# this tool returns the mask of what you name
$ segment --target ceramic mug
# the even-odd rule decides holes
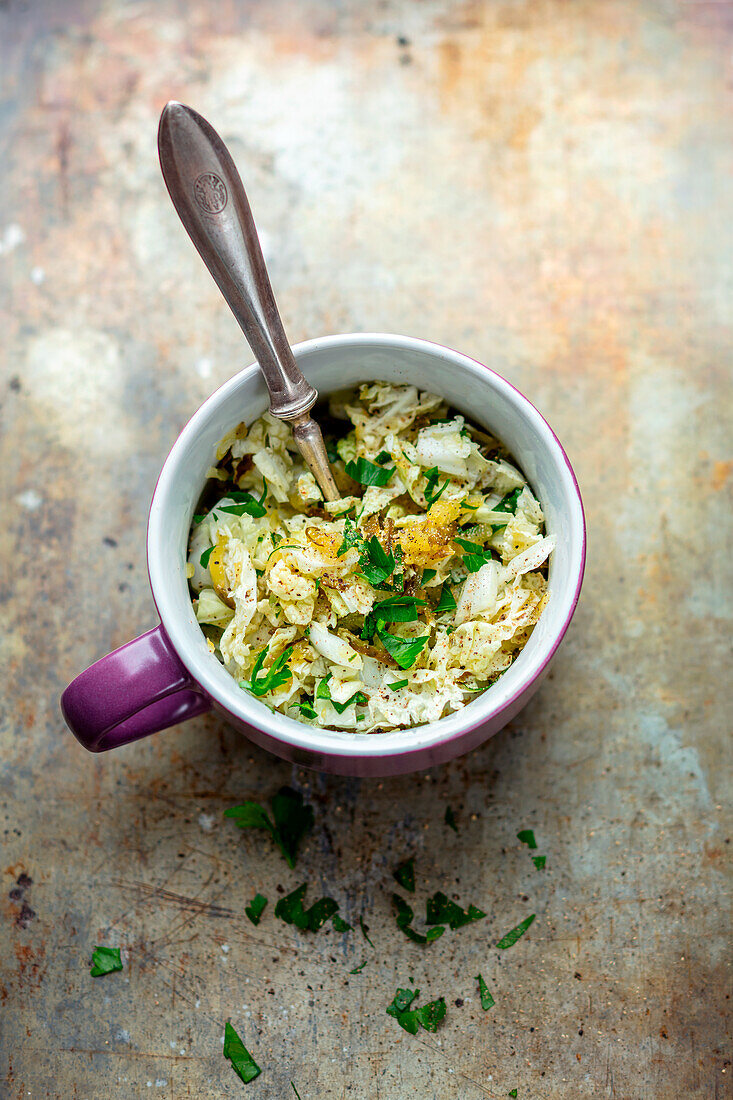
[[[85,748],[97,752],[118,747],[215,708],[256,744],[298,765],[342,775],[377,776],[405,773],[439,764],[478,746],[512,719],[536,691],[568,627],[580,594],[585,562],[585,524],[578,484],[563,448],[545,420],[518,390],[489,368],[460,353],[423,340],[384,334],[347,334],[306,341],[292,349],[299,366],[321,395],[369,380],[409,383],[445,397],[455,408],[500,439],[523,470],[545,513],[547,533],[556,536],[556,547],[549,564],[549,602],[518,658],[493,686],[457,712],[430,724],[388,733],[369,735],[315,728],[274,712],[241,688],[209,650],[193,611],[185,570],[189,528],[219,440],[241,420],[252,422],[268,409],[268,393],[257,365],[248,366],[218,389],[196,412],[178,437],[162,469],[151,504],[147,540],[149,578],[161,625],[106,656],[79,675],[63,693],[61,704],[66,722]]]

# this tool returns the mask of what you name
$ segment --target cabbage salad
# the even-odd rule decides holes
[[[318,727],[372,733],[433,722],[461,708],[486,689],[511,665],[525,644],[547,601],[546,564],[555,542],[544,534],[542,510],[523,476],[497,440],[452,411],[441,397],[404,385],[375,382],[331,396],[328,413],[318,414],[341,499],[327,503],[299,453],[287,424],[267,413],[248,427],[242,423],[221,441],[190,535],[187,571],[196,615],[210,648],[242,688],[284,715]]]

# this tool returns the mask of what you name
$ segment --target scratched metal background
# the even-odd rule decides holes
[[[9,3],[0,5],[2,198],[0,232],[2,331],[2,685],[0,976],[3,1098],[288,1097],[292,1079],[303,1100],[506,1097],[671,1100],[730,1097],[727,855],[726,592],[731,560],[723,409],[730,397],[733,224],[732,4],[726,2],[291,0],[215,3]],[[584,597],[550,681],[513,725],[473,755],[430,773],[378,783],[308,775],[256,750],[212,716],[102,758],[87,756],[61,724],[59,691],[87,663],[155,623],[143,559],[146,510],[160,465],[178,430],[202,399],[250,356],[176,218],[159,177],[155,148],[157,114],[170,96],[195,104],[222,132],[242,167],[291,339],[352,329],[405,332],[453,345],[497,367],[547,414],[575,462],[587,504],[591,547]],[[488,918],[421,951],[396,932],[390,910],[391,868],[416,853],[419,902],[438,887],[487,909]],[[265,840],[223,823],[221,810],[246,796],[265,799],[286,781],[302,789],[315,806],[317,825],[292,873]],[[312,894],[333,893],[351,920],[367,919],[374,949],[357,932],[307,937],[273,919],[274,899],[307,878]],[[411,975],[426,999],[445,994],[449,1014],[438,1035],[407,1036],[383,1010]],[[223,1022],[230,1017],[264,1070],[245,1088],[221,1057]],[[90,949],[98,941],[123,945],[125,972],[94,981],[88,975]],[[529,934],[506,954],[491,944],[530,911],[539,915]],[[514,835],[533,826],[548,867],[537,873]],[[257,889],[273,900],[257,930],[242,910]],[[497,1000],[491,1013],[480,1012],[473,977],[481,969]],[[442,824],[446,805],[456,809],[458,836]]]

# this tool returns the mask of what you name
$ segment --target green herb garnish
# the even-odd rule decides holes
[[[437,467],[433,467],[423,471],[426,482],[425,495],[426,501],[429,507],[438,500],[450,483],[450,478],[447,478],[441,487],[437,490],[437,485],[440,478],[440,473]]]
[[[315,699],[324,699],[329,701],[339,715],[343,714],[347,708],[353,704],[362,706],[367,705],[369,701],[367,696],[363,692],[358,691],[343,703],[339,703],[332,698],[331,692],[328,683],[330,673],[328,678],[319,681],[315,694]]]
[[[304,803],[302,794],[288,787],[282,787],[272,799],[273,821],[260,804],[252,800],[224,811],[224,817],[233,819],[240,828],[259,828],[270,832],[289,866],[294,868],[298,845],[305,834],[313,825],[314,816],[312,808]]]
[[[255,1079],[261,1072],[260,1068],[244,1045],[238,1034],[232,1025],[228,1021],[225,1026],[225,1039],[223,1049],[223,1056],[230,1061],[234,1070],[243,1082],[247,1083]]]
[[[374,948],[374,945],[370,938],[368,934],[368,927],[365,923],[362,916],[360,917],[359,924],[363,935],[366,941]]]
[[[391,1004],[386,1009],[387,1014],[395,1018],[401,1027],[409,1033],[415,1035],[420,1025],[429,1032],[435,1032],[439,1023],[446,1015],[446,1006],[443,996],[415,1010],[410,1007],[419,995],[419,990],[398,989]]]
[[[443,924],[447,923],[451,929],[455,930],[465,925],[484,918],[487,914],[472,904],[465,911],[453,901],[447,897],[445,893],[438,891],[426,902],[426,923],[430,925]]]
[[[541,855],[532,857],[532,861],[537,869],[544,869],[546,862],[546,855]]]
[[[508,1094],[511,1097],[516,1098],[518,1094],[518,1090],[515,1088],[511,1090],[510,1090]]]
[[[300,1094],[299,1094],[297,1089],[292,1081],[290,1082],[297,1099],[297,1100],[301,1100]]]
[[[353,975],[360,973],[363,969],[367,962],[367,959],[364,959],[361,964],[350,971],[349,973]]]
[[[501,501],[491,509],[494,511],[503,512],[515,514],[518,500],[523,490],[523,486],[515,489],[503,497]],[[493,533],[505,528],[507,524],[495,524],[492,528]]]
[[[267,494],[267,483],[263,477],[263,489],[262,496],[257,500],[251,493],[244,491],[234,491],[227,494],[236,504],[229,506],[219,506],[220,511],[240,516],[246,514],[255,518],[264,516],[268,513],[264,505]]]
[[[518,925],[507,933],[496,945],[498,949],[507,949],[517,942],[527,930],[535,919],[535,914],[532,914],[526,918]]]
[[[392,690],[398,690],[408,685],[409,681],[407,678],[400,680],[396,681],[388,685]]]
[[[200,563],[203,568],[207,568],[212,553],[215,547],[211,546],[202,553],[200,557]]]
[[[382,585],[394,571],[396,564],[395,557],[390,553],[386,552],[376,536],[372,536],[365,544],[361,565],[362,571],[367,580],[374,586]]]
[[[517,833],[517,837],[521,843],[526,844],[531,849],[536,849],[537,845],[534,833],[532,829],[524,829]]]
[[[245,906],[245,914],[253,925],[258,926],[263,912],[268,903],[267,899],[262,894],[257,893],[248,906]]]
[[[123,964],[121,958],[121,949],[117,947],[113,948],[102,946],[95,946],[92,955],[92,965],[90,971],[90,975],[94,977],[102,976],[123,969]]]
[[[425,600],[398,594],[374,605],[371,611],[366,615],[361,636],[365,640],[370,640],[377,629],[382,627],[387,623],[416,621],[418,617],[418,607],[426,604]]]
[[[206,518],[206,514],[193,514],[193,524],[199,525]]]
[[[404,639],[390,633],[378,625],[376,632],[385,649],[395,661],[402,670],[412,667],[429,639],[429,634],[413,640]]]
[[[480,972],[476,977],[479,987],[481,1006],[484,1011],[487,1011],[493,1007],[495,1003],[494,999],[489,990]]]
[[[350,461],[345,464],[345,468],[347,475],[357,482],[366,486],[372,485],[384,487],[389,482],[395,471],[395,466],[387,469],[375,464],[362,457],[358,457],[355,461]]]
[[[304,908],[303,901],[307,888],[307,883],[303,883],[293,891],[278,901],[275,910],[275,916],[287,923],[294,925],[302,930],[316,932],[320,930],[327,921],[331,918],[335,929],[342,932],[349,930],[351,926],[337,916],[339,907],[338,903],[330,897],[324,897],[318,900],[308,909]]]
[[[399,885],[408,891],[414,893],[415,889],[414,864],[414,856],[398,866],[393,872],[393,876]]]
[[[263,675],[258,675],[263,671],[262,666],[270,647],[267,647],[261,651],[253,667],[251,681],[241,681],[240,686],[246,687],[256,696],[260,697],[288,682],[292,677],[291,671],[286,664],[295,646],[289,645],[273,663],[271,667],[264,671]]]
[[[446,583],[444,583],[439,601],[435,608],[435,614],[438,615],[455,611],[457,606],[456,600],[453,596],[451,591]]]
[[[436,570],[432,569],[425,569],[422,574],[420,585],[424,586],[430,582],[436,575]]]
[[[458,829],[454,813],[451,807],[446,807],[444,818],[445,824],[458,834]]]
[[[383,450],[376,456],[375,461],[378,465],[383,466],[387,462],[391,460],[391,453],[385,450]]]
[[[396,912],[396,922],[401,931],[414,943],[423,944],[431,943],[442,935],[444,931],[444,927],[435,927],[430,929],[424,934],[418,932],[410,926],[414,916],[412,908],[398,894],[393,894],[392,899]]]
[[[295,707],[300,710],[300,713],[307,718],[312,720],[317,718],[317,714],[312,704],[312,700],[307,699],[302,702],[291,704]]]

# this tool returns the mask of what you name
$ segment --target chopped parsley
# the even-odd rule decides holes
[[[378,625],[376,632],[385,649],[395,661],[402,670],[412,667],[429,639],[428,634],[413,640],[404,639],[390,633]]]
[[[193,524],[199,525],[206,518],[206,514],[193,514]]]
[[[299,1094],[297,1089],[293,1082],[291,1080],[291,1086],[297,1098],[297,1100],[301,1100],[300,1094]]]
[[[383,466],[386,462],[391,461],[392,456],[389,451],[383,450],[376,456],[375,461],[378,465]]]
[[[392,899],[396,912],[396,922],[401,931],[413,942],[419,944],[425,944],[433,942],[444,933],[444,927],[437,927],[429,929],[426,934],[418,933],[411,925],[414,915],[412,908],[398,894],[393,894]]]
[[[369,926],[364,923],[363,917],[360,917],[359,924],[364,938],[374,949],[374,945],[368,934]]]
[[[200,557],[200,563],[203,568],[207,568],[212,553],[215,547],[211,546],[202,553]]]
[[[313,825],[314,816],[312,808],[304,803],[302,794],[288,787],[282,787],[272,799],[273,820],[260,804],[252,800],[224,811],[224,817],[232,818],[240,828],[259,828],[270,832],[289,866],[294,868],[298,845],[305,834]]]
[[[445,824],[458,834],[458,829],[454,812],[451,807],[447,806],[445,811],[444,820]]]
[[[526,844],[531,849],[536,849],[537,845],[534,833],[532,829],[524,829],[517,833],[517,837],[521,843]]]
[[[398,690],[407,686],[410,681],[406,678],[401,680],[395,681],[389,684],[388,687],[392,690]]]
[[[361,561],[362,572],[371,585],[376,586],[384,583],[391,574],[395,571],[396,561],[391,552],[387,554],[375,534],[365,544],[365,554]]]
[[[355,461],[346,462],[345,467],[347,475],[357,482],[366,486],[373,485],[383,487],[389,482],[395,471],[395,466],[387,469],[375,464],[362,457],[358,457]]]
[[[507,933],[497,944],[497,948],[504,950],[510,947],[520,939],[530,926],[535,919],[535,914],[532,914],[526,918],[518,925]]]
[[[364,959],[361,964],[348,972],[353,975],[360,973],[363,969],[367,963],[367,959]]]
[[[451,479],[447,477],[440,489],[437,489],[437,485],[440,478],[440,473],[437,467],[433,467],[424,471],[424,476],[426,481],[425,498],[428,506],[432,506],[440,497],[448,486]]]
[[[415,597],[398,594],[374,605],[372,609],[365,617],[361,637],[365,640],[371,640],[376,630],[382,627],[387,623],[398,622],[410,622],[418,620],[418,607],[425,606],[426,601]]]
[[[123,969],[123,964],[121,958],[121,950],[117,947],[113,948],[104,946],[95,946],[92,955],[92,963],[90,971],[90,975],[94,977],[102,976]]]
[[[515,1089],[510,1090],[508,1094],[511,1097],[516,1098],[518,1094],[518,1092],[517,1088],[513,1088]]]
[[[233,1026],[228,1021],[225,1026],[225,1036],[223,1050],[224,1057],[230,1061],[235,1072],[245,1084],[260,1076],[261,1070],[252,1056],[246,1048]]]
[[[248,906],[245,906],[245,914],[253,925],[258,926],[263,912],[268,903],[267,899],[262,894],[257,893]]]
[[[292,677],[292,673],[287,666],[287,662],[295,646],[289,645],[273,663],[271,667],[263,672],[263,665],[265,657],[269,651],[269,646],[261,651],[253,667],[250,681],[241,681],[240,686],[246,687],[256,696],[262,696],[288,682]]]
[[[316,719],[317,714],[312,704],[313,700],[309,697],[306,697],[302,702],[291,704],[300,711],[301,715],[311,720]]]
[[[482,1010],[487,1011],[493,1007],[495,1003],[494,999],[490,992],[486,983],[481,974],[475,975],[478,983]]]
[[[546,855],[541,855],[532,857],[532,861],[537,869],[544,869],[546,862]]]
[[[263,477],[263,492],[258,501],[251,493],[244,491],[233,491],[227,495],[235,501],[234,505],[218,506],[220,511],[240,516],[245,514],[257,518],[265,516],[267,512],[264,504],[267,494],[267,482]]]
[[[340,716],[343,714],[347,708],[353,704],[363,706],[367,705],[369,701],[367,696],[363,692],[358,691],[347,700],[342,703],[336,701],[332,698],[328,682],[330,678],[330,673],[328,678],[319,681],[315,694],[315,698],[328,700]]]
[[[293,891],[278,901],[275,910],[276,917],[305,931],[318,932],[330,918],[335,929],[341,932],[349,930],[351,926],[338,916],[339,905],[335,900],[329,897],[324,897],[316,901],[306,910],[303,905],[303,901],[307,888],[307,883],[303,883]]]
[[[417,1034],[418,1026],[422,1026],[426,1031],[435,1032],[439,1023],[446,1015],[445,999],[441,997],[416,1009],[410,1008],[419,995],[419,990],[402,989],[398,988],[392,1002],[386,1009],[387,1014],[395,1018],[401,1027],[409,1033],[413,1035]]]
[[[435,614],[438,615],[455,611],[457,606],[456,601],[446,582],[444,583],[439,601],[435,608]]]
[[[430,925],[443,924],[447,923],[451,929],[455,930],[465,925],[484,918],[487,914],[472,904],[465,911],[447,896],[444,892],[438,891],[426,902],[426,923]]]
[[[424,586],[430,582],[436,575],[436,570],[432,569],[425,569],[422,574],[420,585]]]
[[[503,497],[501,501],[492,508],[493,511],[504,512],[511,514],[516,514],[516,509],[518,500],[523,490],[523,486],[515,489]],[[494,533],[506,527],[506,524],[494,524],[492,529]]]
[[[414,856],[398,866],[393,872],[393,876],[399,885],[409,892],[414,893],[415,889],[414,864]]]

